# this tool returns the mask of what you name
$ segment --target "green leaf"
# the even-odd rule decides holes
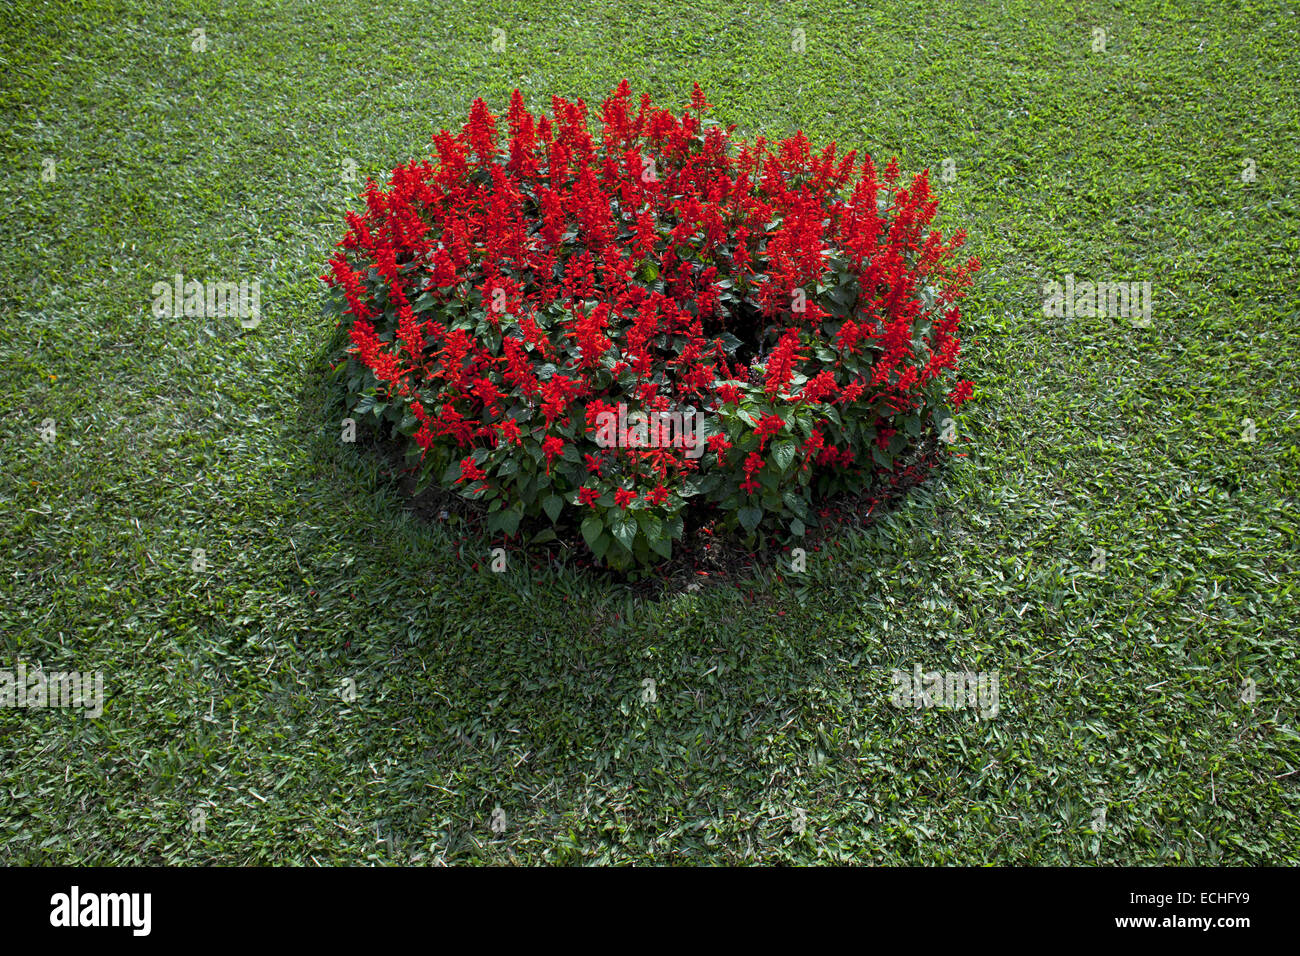
[[[807,502],[804,498],[791,491],[787,491],[782,494],[782,501],[787,509],[800,518],[807,520],[809,517],[809,510]]]
[[[734,354],[739,347],[743,344],[742,340],[730,332],[724,332],[717,338],[723,345],[725,352],[730,355]]]
[[[562,497],[558,495],[552,494],[543,500],[542,507],[547,515],[554,524],[557,521],[563,507],[564,501]]]
[[[631,550],[637,531],[636,519],[631,515],[625,514],[615,521],[611,529],[614,536],[623,546]]]
[[[797,450],[794,442],[789,440],[782,440],[774,443],[772,450],[773,459],[782,473],[789,470],[794,462]]]
[[[582,522],[581,531],[584,539],[588,545],[594,552],[596,543],[600,536],[604,531],[605,525],[602,517],[598,514],[591,514]]]
[[[763,512],[762,507],[750,506],[739,508],[737,515],[738,519],[747,532],[752,533],[758,525],[762,518]]]
[[[501,532],[509,536],[513,536],[517,530],[522,516],[517,509],[503,509],[492,514],[487,522],[489,532]]]
[[[638,523],[645,538],[650,541],[664,537],[662,522],[655,514],[646,510],[641,510],[636,513]]]

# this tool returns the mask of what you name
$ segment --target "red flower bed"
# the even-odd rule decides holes
[[[596,557],[619,569],[669,556],[689,508],[748,537],[780,529],[799,537],[815,520],[814,501],[865,486],[970,395],[970,382],[957,381],[959,305],[979,260],[955,261],[964,233],[947,240],[928,227],[937,209],[924,172],[904,187],[892,160],[879,177],[870,158],[813,149],[801,133],[778,143],[738,143],[713,119],[699,86],[681,115],[635,101],[624,82],[601,106],[594,133],[585,103],[552,98],[552,116],[532,116],[516,91],[503,124],[477,99],[460,134],[435,133],[436,160],[398,166],[384,189],[371,182],[324,279],[337,291],[330,304],[348,331],[348,411],[407,437],[411,462],[428,481],[488,504],[490,530],[515,535],[526,516],[579,527]]]

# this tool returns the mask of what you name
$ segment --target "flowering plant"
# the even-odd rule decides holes
[[[870,157],[838,156],[835,142],[816,153],[802,133],[779,142],[737,142],[714,120],[699,86],[681,115],[633,99],[625,81],[600,106],[598,132],[590,130],[587,104],[553,97],[551,116],[530,114],[516,90],[503,124],[477,99],[460,134],[435,133],[436,160],[400,165],[383,189],[371,180],[323,279],[335,290],[328,307],[348,332],[347,360],[339,365],[351,414],[405,437],[422,485],[432,482],[487,505],[489,531],[514,536],[526,517],[577,527],[597,559],[620,569],[669,557],[688,513],[704,509],[751,542],[766,530],[801,536],[816,520],[814,502],[843,491],[859,490],[971,395],[971,383],[953,380],[960,346],[958,304],[979,261],[955,262],[964,232],[947,240],[928,228],[937,208],[924,172],[903,187],[893,160],[879,177]]]

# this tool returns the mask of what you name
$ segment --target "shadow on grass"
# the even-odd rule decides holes
[[[803,582],[772,559],[731,578],[694,576],[678,588],[644,589],[531,550],[498,575],[488,569],[491,540],[472,526],[437,520],[400,488],[400,469],[382,440],[348,446],[337,439],[344,404],[325,381],[334,342],[311,362],[298,397],[293,440],[307,440],[310,473],[337,486],[321,493],[324,511],[305,503],[304,515],[330,528],[298,543],[298,554],[322,593],[350,595],[329,607],[343,622],[325,649],[330,683],[351,679],[364,690],[354,708],[365,729],[353,736],[351,759],[382,769],[385,815],[380,828],[402,861],[421,846],[443,859],[497,855],[488,821],[495,806],[503,809],[516,840],[542,839],[550,859],[571,858],[560,833],[592,824],[581,811],[607,819],[611,848],[621,827],[643,839],[658,818],[673,833],[675,852],[689,857],[694,842],[720,838],[714,824],[689,827],[719,806],[782,807],[771,826],[785,828],[790,793],[799,790],[806,730],[817,761],[852,759],[846,740],[803,723],[817,702],[869,699],[874,707],[888,702],[888,677],[877,665],[864,673],[833,666],[848,636],[839,630],[844,606],[864,599],[852,574],[855,534],[841,535],[827,546],[836,553]],[[346,558],[310,564],[308,552],[335,551]],[[797,730],[800,754],[776,754]],[[286,493],[302,495],[301,476],[286,479]]]

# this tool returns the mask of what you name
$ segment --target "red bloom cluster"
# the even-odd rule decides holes
[[[618,508],[681,510],[684,484],[715,468],[730,475],[712,498],[759,487],[754,477],[785,431],[804,451],[792,472],[841,469],[903,440],[891,431],[902,418],[968,399],[970,383],[939,384],[957,364],[959,300],[979,261],[954,262],[963,233],[947,241],[928,228],[937,208],[924,172],[904,188],[892,161],[880,179],[870,157],[812,147],[802,133],[780,142],[734,142],[731,132],[703,115],[710,108],[698,86],[681,115],[657,107],[622,83],[600,106],[595,127],[587,103],[553,97],[550,116],[530,114],[516,90],[503,121],[477,99],[460,134],[435,133],[433,160],[397,167],[384,189],[371,181],[323,280],[335,287],[356,370],[354,400],[369,394],[417,444],[430,469],[453,465],[443,483],[477,482],[538,512],[531,461],[569,501],[595,505],[598,489],[615,493]],[[622,404],[649,415],[693,407],[708,416],[705,458],[653,441],[598,448],[594,411]]]

